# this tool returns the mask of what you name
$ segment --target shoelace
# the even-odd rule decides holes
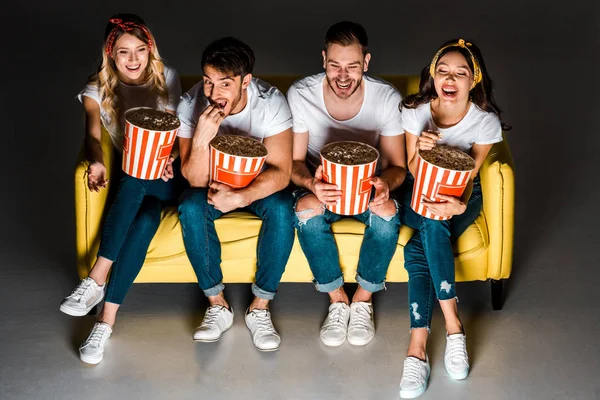
[[[325,328],[328,329],[336,328],[340,328],[345,329],[346,325],[342,318],[342,312],[343,306],[341,303],[337,305],[329,312],[328,317],[329,322]]]
[[[402,379],[402,382],[408,381],[421,382],[421,374],[419,374],[421,367],[421,362],[415,358],[409,357],[404,360],[404,367]]]
[[[89,337],[85,345],[94,345],[98,348],[104,341],[109,332],[108,325],[104,324],[95,324]]]
[[[275,330],[271,320],[269,317],[269,312],[266,310],[254,310],[250,313],[253,314],[256,320],[256,328],[255,332],[256,336],[262,336],[275,333]]]
[[[468,362],[468,356],[465,350],[465,338],[466,337],[462,336],[457,338],[448,338],[449,344],[449,358],[454,359],[458,358],[464,362]]]
[[[69,297],[76,301],[86,300],[90,296],[91,292],[92,291],[88,290],[92,284],[93,280],[90,278],[85,278],[76,288]]]
[[[210,306],[207,310],[206,314],[202,322],[200,327],[213,327],[211,326],[217,323],[218,323],[218,318],[221,312],[225,307],[221,306]]]
[[[349,328],[355,329],[359,328],[366,329],[370,328],[370,324],[371,314],[369,313],[368,306],[360,304],[356,309],[356,316],[350,319],[350,324]]]

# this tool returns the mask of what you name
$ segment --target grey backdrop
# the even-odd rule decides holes
[[[336,20],[349,19],[361,22],[369,33],[372,56],[371,73],[416,74],[428,63],[437,46],[449,38],[468,37],[480,46],[496,87],[496,100],[504,111],[504,120],[514,127],[508,134],[516,165],[516,275],[533,258],[542,257],[545,250],[560,247],[563,254],[569,253],[591,266],[598,256],[588,249],[598,236],[593,228],[599,186],[591,183],[598,166],[593,153],[600,142],[594,122],[598,109],[597,54],[600,40],[598,7],[586,1],[560,2],[554,5],[544,1],[431,1],[424,3],[399,1],[344,2],[340,1],[230,1],[223,3],[188,2],[182,3],[116,1],[90,2],[25,3],[4,19],[4,72],[3,112],[6,162],[4,208],[12,211],[3,215],[3,253],[59,258],[71,269],[73,260],[73,219],[72,170],[83,135],[82,108],[75,97],[98,60],[106,21],[115,11],[140,13],[154,31],[162,56],[182,74],[197,74],[203,47],[214,39],[230,34],[242,38],[256,50],[256,74],[309,74],[321,71],[320,50],[325,29]],[[548,268],[565,268],[551,263]]]
[[[323,34],[329,25],[344,18],[362,22],[370,36],[371,73],[416,74],[427,64],[438,45],[451,37],[466,37],[479,45],[496,86],[496,100],[504,111],[504,120],[514,128],[507,135],[516,164],[516,223],[514,273],[509,285],[508,302],[512,293],[534,293],[527,298],[528,305],[549,309],[548,318],[552,318],[552,307],[566,304],[591,318],[597,332],[599,263],[597,150],[600,140],[596,122],[599,114],[598,53],[600,42],[598,3],[584,0],[550,2],[534,0],[480,1],[328,1],[320,0],[288,1],[278,0],[209,2],[100,1],[14,2],[3,12],[2,33],[2,149],[4,160],[1,206],[0,316],[8,317],[16,314],[52,311],[75,281],[73,197],[73,168],[83,135],[82,107],[75,97],[96,65],[106,21],[115,12],[136,12],[144,18],[155,34],[162,56],[182,74],[198,74],[202,49],[212,40],[227,35],[239,36],[253,47],[257,57],[256,74],[309,74],[321,71],[320,54]],[[8,340],[17,340],[15,330],[9,330]],[[565,296],[563,287],[574,288]],[[59,282],[59,290],[48,282]]]

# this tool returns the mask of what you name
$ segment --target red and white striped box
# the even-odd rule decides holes
[[[338,204],[331,206],[326,206],[328,210],[340,215],[355,215],[363,213],[367,210],[369,204],[372,185],[370,181],[375,174],[378,158],[371,162],[366,164],[352,165],[346,165],[332,162],[324,158],[321,153],[321,160],[323,168],[323,178],[324,182],[334,184],[338,186],[342,192],[342,197]]]
[[[236,156],[224,153],[216,149],[210,145],[210,180],[226,184],[233,188],[242,188],[248,185],[258,176],[262,169],[267,156],[257,157]]]
[[[138,179],[151,180],[155,180],[161,177],[170,155],[176,138],[178,129],[167,131],[155,131],[142,128],[134,125],[126,120],[125,127],[123,147],[122,168],[125,173]]]
[[[418,155],[418,164],[411,201],[411,208],[417,213],[427,218],[438,220],[446,220],[452,218],[439,216],[434,214],[429,211],[422,201],[422,195],[426,196],[430,199],[436,202],[443,202],[438,196],[439,194],[458,197],[462,196],[473,170],[463,171],[458,171],[442,168],[428,162]]]

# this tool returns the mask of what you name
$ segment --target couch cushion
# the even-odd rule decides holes
[[[235,256],[239,257],[240,252],[246,252],[252,258],[255,254],[256,240],[262,223],[259,218],[251,214],[243,212],[233,212],[225,215],[216,221],[217,232],[223,247],[234,250],[230,256],[224,250],[222,255],[223,261]],[[185,252],[181,230],[176,208],[168,207],[163,210],[162,222],[148,249],[147,262],[162,260],[182,256]],[[466,259],[487,248],[489,242],[485,219],[483,212],[458,240],[454,247],[455,256],[461,259]],[[344,241],[340,252],[349,256],[358,256],[365,225],[351,218],[345,218],[333,224],[332,229],[340,246],[340,240]],[[401,226],[398,244],[402,250],[414,231],[407,226]],[[395,257],[403,257],[403,252],[397,251]],[[294,251],[300,248],[295,246]]]

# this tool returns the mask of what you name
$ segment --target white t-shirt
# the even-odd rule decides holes
[[[323,146],[332,142],[346,140],[358,141],[378,148],[380,135],[385,136],[392,136],[404,134],[401,122],[400,104],[402,99],[400,94],[392,85],[385,81],[365,75],[362,81],[364,88],[364,100],[359,113],[349,120],[341,121],[334,119],[326,109],[323,91],[325,72],[297,80],[289,89],[287,95],[293,118],[293,133],[301,133],[308,132],[307,166],[313,174],[320,162],[320,151]]]
[[[82,103],[83,99],[82,96],[86,96],[91,98],[97,102],[100,107],[101,121],[103,125],[110,134],[114,146],[121,154],[123,145],[124,113],[131,108],[138,107],[150,107],[162,110],[166,109],[175,111],[181,96],[181,86],[178,74],[174,68],[164,65],[164,74],[168,92],[168,99],[167,104],[160,104],[159,100],[152,91],[149,83],[142,85],[134,86],[125,84],[119,81],[118,86],[118,92],[120,108],[120,112],[118,124],[111,121],[108,115],[101,105],[101,100],[99,96],[99,88],[94,85],[86,85],[84,89],[79,93],[78,98]]]
[[[497,115],[491,112],[485,112],[471,102],[468,112],[462,120],[452,127],[443,129],[436,126],[431,113],[430,103],[425,103],[413,109],[405,108],[402,109],[402,123],[405,131],[413,135],[420,136],[423,131],[431,130],[441,132],[443,137],[438,143],[459,149],[465,152],[469,153],[474,144],[492,144],[502,141],[502,132],[501,123]]]
[[[278,89],[259,79],[253,77],[247,89],[247,103],[243,110],[236,114],[227,116],[220,124],[218,135],[233,135],[250,136],[262,142],[264,138],[276,135],[288,129],[292,126],[291,112],[284,96]],[[178,136],[182,138],[192,138],[200,116],[209,104],[209,101],[204,94],[202,80],[183,95],[177,110],[177,115],[181,122]]]

